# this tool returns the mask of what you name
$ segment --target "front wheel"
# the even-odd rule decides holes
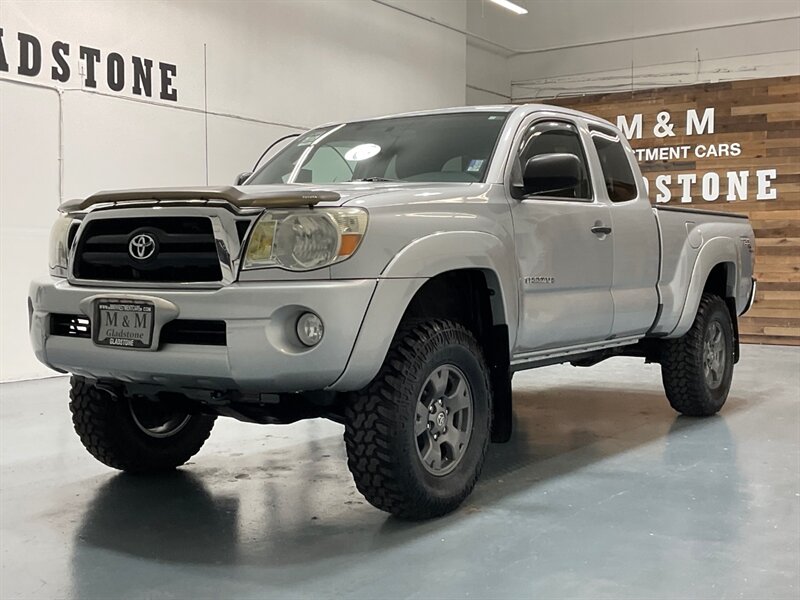
[[[74,427],[85,448],[99,461],[113,468],[130,472],[143,473],[171,470],[183,464],[198,452],[209,436],[215,420],[214,416],[187,413],[178,406],[166,401],[156,402],[138,398],[114,397],[82,377],[72,377],[71,381],[70,408]]]
[[[354,394],[347,406],[345,418],[345,439],[349,466],[359,491],[376,507],[403,518],[422,519],[443,515],[457,508],[472,490],[479,476],[489,440],[491,412],[491,400],[487,368],[479,345],[472,333],[460,324],[445,320],[430,320],[402,325],[394,338],[380,372],[366,388]]]
[[[688,416],[709,416],[717,413],[725,403],[731,385],[734,360],[734,333],[731,315],[723,299],[713,294],[703,294],[695,320],[688,332],[680,338],[665,340],[661,361],[663,385],[670,404],[676,411]]]

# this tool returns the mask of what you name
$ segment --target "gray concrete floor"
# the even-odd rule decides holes
[[[416,525],[398,521],[372,508],[358,495],[346,468],[340,426],[320,420],[270,428],[220,419],[210,441],[193,462],[173,476],[150,479],[115,474],[86,454],[70,427],[66,378],[0,385],[1,598],[284,598],[307,597],[410,598],[800,598],[800,348],[747,346],[737,367],[729,400],[720,416],[699,421],[675,416],[663,396],[658,368],[633,359],[614,359],[590,369],[557,366],[520,374],[514,379],[516,432],[510,444],[492,446],[480,484],[459,512],[445,518]]]

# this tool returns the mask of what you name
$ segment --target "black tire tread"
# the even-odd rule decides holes
[[[727,314],[728,309],[723,299],[716,295],[704,293],[701,298],[696,316],[692,326],[686,334],[680,338],[664,340],[661,357],[662,379],[667,397],[673,409],[686,416],[709,416],[717,413],[724,403],[724,397],[721,404],[713,399],[707,392],[700,357],[702,353],[706,324],[711,314],[716,310],[723,309]]]
[[[397,406],[400,398],[413,395],[413,375],[421,366],[421,358],[441,340],[466,345],[481,361],[487,394],[491,393],[484,359],[479,345],[473,334],[461,324],[445,319],[403,322],[398,329],[379,373],[368,386],[352,395],[346,409],[344,440],[347,448],[348,464],[358,489],[373,506],[402,518],[411,519],[433,518],[454,510],[469,495],[478,479],[488,445],[482,444],[478,466],[470,481],[456,498],[445,501],[417,493],[401,483],[406,479],[401,471],[409,468],[408,457],[395,456],[391,432],[401,424],[396,423]],[[487,413],[486,431],[491,432],[491,409]]]
[[[179,433],[180,439],[164,451],[149,453],[137,452],[119,432],[118,426],[119,412],[114,400],[107,396],[87,380],[81,377],[73,376],[71,380],[70,401],[69,405],[74,428],[86,450],[100,462],[115,469],[137,473],[155,472],[171,470],[185,463],[200,450],[210,435],[216,416],[202,415],[194,419],[194,423],[187,424],[187,428]]]

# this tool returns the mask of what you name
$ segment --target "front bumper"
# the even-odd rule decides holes
[[[83,376],[158,385],[174,389],[185,388],[271,392],[291,392],[323,389],[334,383],[344,371],[377,284],[377,279],[251,283],[237,283],[215,290],[114,289],[74,286],[63,279],[45,278],[32,282],[29,293],[32,306],[30,335],[37,358],[51,368]],[[179,309],[175,318],[197,320],[225,320],[227,345],[163,344],[155,351],[136,351],[95,345],[91,339],[51,335],[50,315],[54,313],[92,316],[82,301],[88,298],[121,294],[130,298],[162,298]],[[309,309],[320,316],[325,326],[325,333],[320,343],[312,348],[303,347],[292,338],[297,317]]]

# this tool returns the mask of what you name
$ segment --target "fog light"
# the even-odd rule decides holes
[[[315,313],[307,312],[301,315],[297,321],[296,330],[299,340],[305,345],[310,347],[314,346],[320,342],[324,333],[324,326],[320,318]]]

